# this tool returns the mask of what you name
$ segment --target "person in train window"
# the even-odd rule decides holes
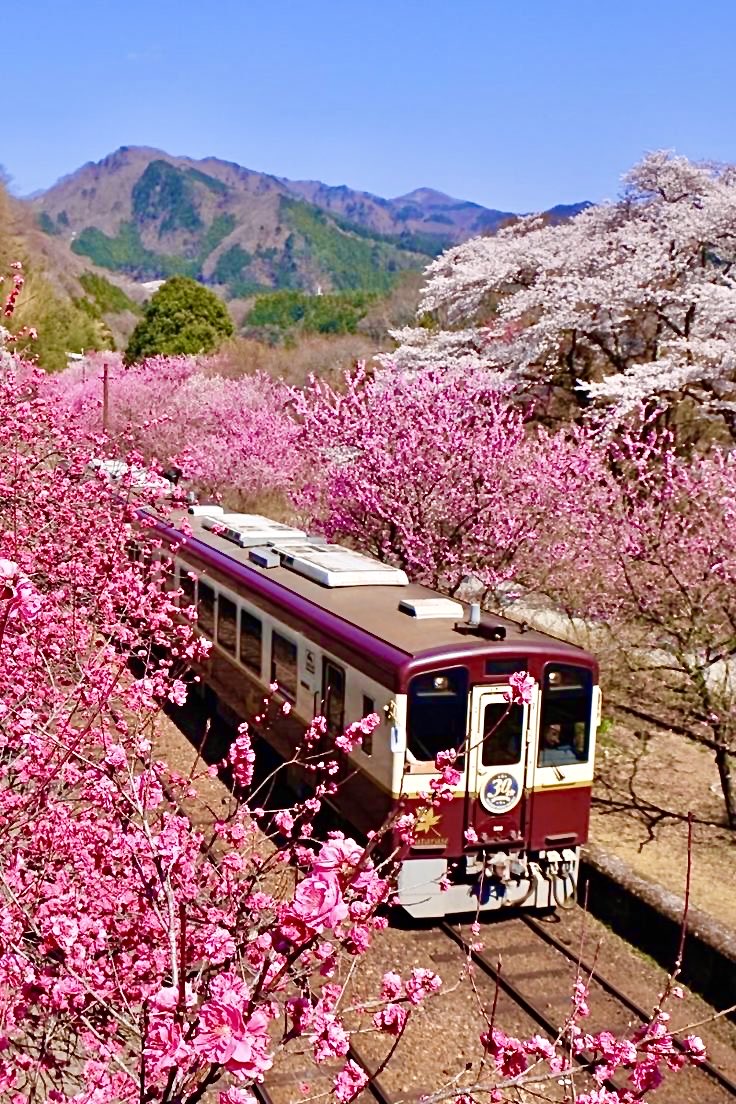
[[[575,731],[573,726],[564,726],[559,723],[548,723],[543,728],[540,741],[539,766],[555,766],[574,763],[581,760],[575,746]]]

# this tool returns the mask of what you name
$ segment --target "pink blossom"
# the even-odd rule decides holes
[[[162,1012],[167,1011],[174,1011],[178,1006],[180,999],[180,992],[178,987],[170,986],[166,986],[159,989],[157,993],[151,998],[151,1008]],[[186,982],[184,994],[185,1007],[188,1009],[193,1007],[197,1002],[190,984]]]
[[[663,1078],[656,1057],[649,1057],[638,1062],[630,1076],[630,1080],[638,1094],[644,1095],[656,1089],[662,1082]]]
[[[414,968],[405,986],[408,999],[413,1004],[418,1005],[428,996],[439,991],[443,982],[440,977],[426,968]]]
[[[105,757],[105,762],[116,769],[124,768],[127,764],[127,757],[125,749],[120,745],[112,745],[107,750]]]
[[[238,735],[230,747],[228,755],[228,762],[231,768],[234,780],[237,786],[245,789],[251,785],[255,766],[255,754],[247,724],[239,726]]]
[[[227,999],[216,998],[203,1005],[199,1019],[199,1029],[192,1041],[193,1050],[209,1062],[220,1064],[236,1077],[260,1079],[273,1063],[269,1052],[268,1019],[264,1012],[258,1011],[245,1022],[240,1010]]]
[[[314,1042],[314,1053],[315,1061],[319,1064],[333,1058],[343,1057],[347,1054],[349,1047],[349,1037],[342,1024],[331,1015],[324,1024],[321,1031],[317,1035]]]
[[[406,1010],[402,1006],[395,1004],[389,1004],[384,1008],[375,1013],[373,1019],[374,1026],[379,1030],[387,1034],[396,1036],[400,1035],[404,1028],[408,1014]]]
[[[523,1043],[517,1039],[509,1036],[497,1028],[491,1030],[481,1035],[481,1040],[485,1048],[494,1058],[497,1071],[505,1078],[515,1078],[521,1075],[527,1069],[528,1063]]]
[[[315,873],[335,872],[348,880],[353,876],[364,855],[364,850],[352,839],[343,837],[341,834],[333,833],[332,838],[322,845],[313,862],[312,868]]]
[[[688,1056],[693,1063],[700,1063],[706,1060],[707,1053],[705,1045],[700,1037],[695,1035],[688,1035],[683,1040],[683,1045]]]
[[[295,915],[304,921],[311,928],[320,931],[325,927],[332,928],[348,916],[348,907],[343,899],[338,877],[331,869],[326,871],[312,874],[303,879],[297,887],[291,907]]]
[[[255,1096],[246,1090],[232,1086],[226,1090],[219,1093],[218,1104],[258,1104]]]
[[[349,1104],[362,1090],[368,1084],[368,1077],[364,1070],[350,1059],[334,1079],[334,1090],[337,1100],[344,1104]]]
[[[183,1039],[181,1026],[171,1014],[153,1014],[150,1018],[145,1043],[145,1053],[148,1058],[153,1060],[158,1070],[166,1070],[177,1064],[184,1056],[186,1048],[183,1044]]]
[[[361,743],[364,737],[370,735],[380,724],[380,718],[377,714],[373,713],[350,725],[340,734],[335,739],[335,745],[347,754]]]
[[[179,679],[175,679],[172,684],[168,694],[168,700],[180,707],[185,705],[187,698],[188,691],[186,683]]]
[[[71,917],[58,915],[51,918],[48,927],[49,932],[58,946],[66,950],[70,950],[77,940],[79,935],[79,926],[76,920]]]
[[[293,816],[287,810],[279,810],[274,816],[274,822],[277,828],[282,834],[287,835],[291,833],[295,823]]]
[[[575,1016],[584,1018],[590,1015],[590,1011],[588,1001],[588,988],[584,981],[580,978],[576,978],[574,983],[573,992],[573,1006]]]
[[[18,565],[13,561],[4,558],[0,558],[0,600],[5,599],[12,598],[15,593],[14,583],[18,575]]]
[[[403,983],[400,975],[394,971],[389,971],[384,974],[382,979],[381,996],[383,999],[394,1000],[400,996],[403,990]]]
[[[544,1058],[549,1060],[555,1058],[555,1049],[551,1042],[547,1039],[539,1035],[535,1035],[523,1044],[528,1054]]]
[[[410,813],[400,815],[396,822],[395,829],[397,835],[402,842],[409,845],[413,843],[415,839],[415,828],[417,819],[415,815]]]
[[[531,704],[533,699],[535,680],[525,672],[515,672],[510,675],[509,679],[510,689],[504,694],[505,700],[513,704]]]

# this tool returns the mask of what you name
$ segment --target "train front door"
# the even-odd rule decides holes
[[[527,734],[530,720],[529,706],[506,702],[503,687],[484,687],[474,689],[471,697],[469,746],[467,767],[468,773],[467,826],[473,828],[482,843],[508,844],[523,839],[525,808],[525,783],[528,766]]]

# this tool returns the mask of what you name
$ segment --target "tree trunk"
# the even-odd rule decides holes
[[[732,762],[732,755],[726,747],[719,747],[715,753],[715,758],[725,803],[728,824],[730,828],[736,828],[736,778],[734,774]]]

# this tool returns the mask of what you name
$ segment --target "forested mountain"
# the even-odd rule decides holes
[[[133,282],[123,277],[112,283],[103,271],[92,266],[87,258],[74,256],[62,238],[42,233],[27,204],[10,196],[3,185],[0,173],[0,277],[6,277],[11,263],[22,264],[24,287],[12,318],[1,318],[0,324],[17,331],[32,327],[37,336],[20,342],[19,349],[37,357],[44,366],[54,369],[65,367],[69,351],[79,353],[92,349],[109,348],[125,342],[137,319],[140,310],[139,301],[146,293]]]
[[[143,281],[163,279],[175,274],[187,274],[213,286],[227,298],[242,298],[267,289],[386,291],[401,270],[424,268],[428,260],[450,244],[493,230],[513,215],[449,197],[425,187],[394,199],[310,181],[290,181],[212,158],[197,161],[142,147],[123,147],[101,161],[85,165],[31,201],[40,228],[98,266]]]

